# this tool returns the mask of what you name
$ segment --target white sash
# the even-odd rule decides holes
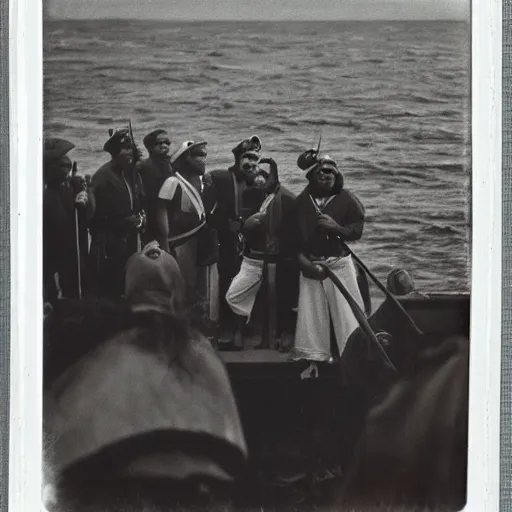
[[[175,175],[181,185],[183,190],[188,196],[190,200],[197,212],[199,219],[203,219],[205,216],[205,210],[203,202],[200,193],[182,176],[176,171]]]
[[[169,237],[169,242],[175,242],[193,235],[203,228],[206,223],[204,205],[200,194],[183,176],[176,172],[175,175],[177,183],[181,185],[182,189],[187,195],[197,213],[198,217],[201,220],[200,224],[191,230],[173,237]]]

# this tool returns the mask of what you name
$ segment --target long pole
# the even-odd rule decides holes
[[[352,250],[345,242],[344,245],[347,250],[360,266],[363,271],[368,275],[377,286],[386,296],[400,311],[405,317],[418,335],[422,335],[424,334],[417,326],[414,321],[395,297],[389,291],[377,278],[367,267],[362,261]],[[320,209],[317,203],[312,198],[313,205],[318,214],[322,214],[323,213]]]
[[[134,199],[134,206],[135,208],[136,190],[137,174],[137,170],[136,166],[138,159],[138,153],[134,138],[132,124],[131,119],[128,120],[129,134],[131,139],[133,155],[132,166],[133,193]],[[137,252],[140,252],[142,249],[142,241],[140,232],[137,232]],[[137,209],[137,214],[139,214],[141,210]]]
[[[80,248],[79,225],[79,221],[78,210],[75,206],[75,221],[76,243],[77,254],[78,272],[78,293],[79,299],[82,299],[82,295],[81,274],[81,263]]]
[[[390,300],[391,300],[406,318],[418,335],[422,335],[424,334],[417,326],[414,321],[396,298],[377,278],[366,266],[362,261],[352,250],[346,243],[345,246],[352,256],[357,262],[363,270],[372,280],[377,286],[386,296]]]
[[[328,276],[336,287],[347,301],[360,325],[363,331],[370,340],[375,345],[385,361],[386,365],[391,369],[396,372],[396,368],[381,345],[368,322],[364,313],[355,300],[340,280],[325,262],[318,262],[317,264],[321,265],[325,270]]]

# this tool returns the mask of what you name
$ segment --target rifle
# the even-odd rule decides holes
[[[131,120],[130,118],[128,121],[129,133],[132,145],[133,160],[132,161],[132,176],[134,191],[134,196],[136,191],[137,185],[137,173],[136,164],[140,159],[140,155],[139,150],[135,142]],[[138,210],[137,213],[142,227],[145,223],[146,219],[146,214],[144,210],[140,204],[134,205],[135,209]],[[140,251],[142,247],[142,242],[140,232],[138,232],[137,239],[138,251]]]
[[[132,142],[133,156],[133,162],[135,168],[135,164],[139,161],[140,157],[139,151],[135,143],[132,126],[131,119],[128,120],[129,130],[129,134]]]

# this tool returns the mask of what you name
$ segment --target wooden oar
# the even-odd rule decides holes
[[[361,260],[351,249],[346,243],[345,246],[351,255],[356,261],[359,265],[370,278],[376,285],[386,296],[390,300],[391,300],[406,318],[418,335],[422,335],[424,334],[417,326],[414,321],[396,298],[378,279],[366,266]]]
[[[396,368],[381,345],[368,322],[366,316],[355,300],[346,288],[341,281],[325,262],[315,262],[324,268],[328,276],[347,301],[351,308],[363,331],[371,341],[374,343],[384,359],[386,363],[392,370],[396,372]]]

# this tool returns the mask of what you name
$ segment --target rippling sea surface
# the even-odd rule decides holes
[[[165,127],[173,137],[173,150],[181,141],[204,139],[209,142],[209,170],[232,164],[231,148],[241,139],[256,132],[262,139],[263,150],[277,161],[282,182],[298,194],[306,182],[303,172],[296,167],[298,153],[315,145],[322,132],[322,149],[338,161],[345,175],[345,185],[359,196],[368,211],[363,239],[351,246],[380,279],[396,266],[408,269],[421,292],[469,290],[470,172],[470,75],[469,24],[456,22],[235,22],[193,23],[124,21],[51,21],[45,23],[44,68],[45,135],[68,138],[78,146],[73,153],[82,173],[94,173],[109,157],[101,150],[109,129],[132,120],[135,136],[142,149],[142,137],[152,129]]]

